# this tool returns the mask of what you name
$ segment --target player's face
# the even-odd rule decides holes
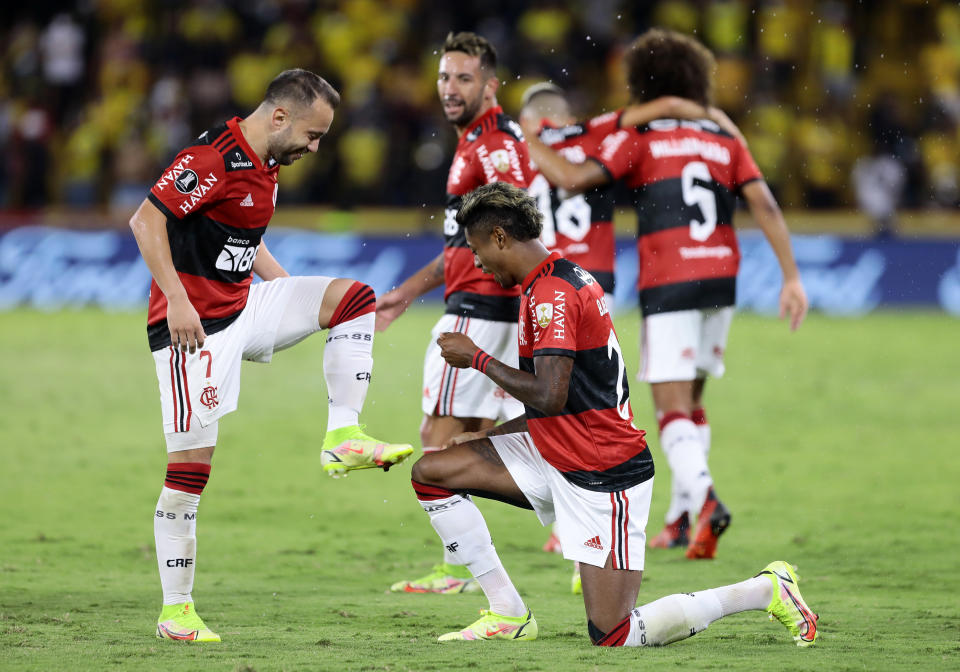
[[[482,70],[479,56],[471,56],[463,52],[452,51],[443,55],[440,61],[438,77],[438,92],[446,119],[457,127],[467,126],[483,112],[485,101],[492,102],[495,91],[495,78],[487,77]]]
[[[506,289],[515,286],[519,281],[509,269],[509,259],[505,244],[507,236],[501,227],[495,227],[491,232],[472,235],[469,230],[465,230],[465,234],[467,245],[474,255],[474,265],[485,273],[492,274],[496,282]]]
[[[321,98],[317,98],[311,106],[287,111],[280,122],[277,121],[277,113],[274,114],[274,125],[276,129],[268,138],[268,154],[281,165],[290,165],[307,153],[317,152],[320,139],[327,133],[333,120],[334,110]]]

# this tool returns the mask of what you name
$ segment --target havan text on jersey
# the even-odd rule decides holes
[[[167,218],[166,225],[173,264],[192,304],[197,311],[207,335],[228,327],[246,304],[253,269],[264,232],[273,214],[276,199],[278,164],[271,159],[264,164],[246,141],[239,128],[238,117],[201,134],[194,144],[182,150],[153,186],[148,198]],[[148,334],[152,351],[169,345],[166,333],[166,298],[154,281],[151,288],[148,316]]]

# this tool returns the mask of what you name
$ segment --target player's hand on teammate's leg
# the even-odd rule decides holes
[[[447,449],[453,446],[479,439],[486,438],[486,433],[482,431],[478,432],[464,432],[454,436],[442,444],[441,449]]]

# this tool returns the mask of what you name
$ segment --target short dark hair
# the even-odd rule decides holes
[[[689,99],[708,107],[712,103],[713,91],[712,73],[715,67],[715,60],[711,52],[694,38],[677,32],[663,29],[650,29],[638,37],[630,46],[625,56],[628,84],[632,101],[644,102],[663,96],[677,96]]]
[[[505,182],[494,182],[477,188],[465,197],[456,216],[457,222],[472,234],[489,234],[498,224],[513,238],[521,242],[538,238],[542,230],[542,215],[538,209],[534,200],[525,191]]]
[[[481,68],[493,76],[497,66],[497,53],[495,48],[487,39],[472,32],[463,32],[455,33],[449,31],[442,49],[443,54],[454,51],[462,52],[472,56],[479,57]]]
[[[284,102],[292,102],[298,105],[310,107],[317,98],[322,98],[332,109],[336,109],[340,102],[340,94],[326,80],[312,72],[299,68],[283,71],[273,79],[267,88],[264,101],[273,104]]]

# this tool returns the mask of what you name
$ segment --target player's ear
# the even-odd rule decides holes
[[[485,85],[484,95],[494,98],[499,87],[500,83],[496,76],[496,73],[491,73],[487,78]]]
[[[506,245],[506,233],[504,229],[499,226],[495,226],[492,231],[492,235],[495,243],[500,250],[504,249]]]
[[[274,130],[280,130],[287,124],[291,116],[288,109],[284,107],[278,106],[273,109],[271,119],[271,123]]]

